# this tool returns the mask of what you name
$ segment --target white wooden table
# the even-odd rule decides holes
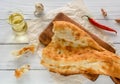
[[[31,0],[1,0],[0,3],[0,84],[52,84],[53,79],[50,79],[51,76],[48,71],[43,68],[41,68],[40,63],[39,65],[40,60],[39,56],[31,56],[18,59],[11,55],[11,51],[14,50],[18,49],[29,43],[16,43],[11,41],[10,38],[12,38],[12,32],[11,27],[7,22],[8,15],[9,11],[16,9],[21,9],[24,15],[26,20],[33,19],[35,19],[36,18],[33,13],[35,9],[34,6],[36,2],[40,2],[44,4],[45,8],[45,11],[47,11],[64,6],[67,3],[72,0],[70,0]],[[95,18],[95,19],[104,24],[114,28],[119,33],[116,35],[107,33],[110,40],[118,51],[119,51],[120,47],[120,24],[116,23],[113,19],[120,18],[120,0],[84,0],[85,3],[88,8],[93,14]],[[14,75],[14,70],[25,63],[29,63],[31,66],[31,70],[27,73],[21,78],[20,79],[16,79]],[[108,16],[109,17],[105,18],[101,15],[100,9],[103,8],[108,12]],[[99,79],[100,82],[96,82],[92,84],[113,84],[112,82],[110,83],[108,82],[104,82],[105,79]]]

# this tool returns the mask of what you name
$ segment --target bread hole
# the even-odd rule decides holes
[[[62,54],[62,51],[59,49],[58,48],[57,54]]]
[[[81,38],[80,42],[82,42],[79,44],[82,44],[80,45],[84,47],[88,46],[87,39],[85,38]]]
[[[83,40],[80,42],[84,44],[85,42],[85,40]]]

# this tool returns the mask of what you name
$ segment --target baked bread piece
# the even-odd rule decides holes
[[[81,74],[87,74],[85,73],[92,74],[101,74],[108,75],[113,77],[120,78],[120,57],[109,51],[100,46],[91,36],[84,31],[79,28],[75,25],[71,23],[63,21],[55,21],[54,24],[53,30],[54,34],[52,38],[52,40],[48,45],[48,46],[43,49],[42,55],[42,59],[41,64],[42,64],[50,70],[50,71],[62,74],[63,75]]]
[[[88,31],[84,29],[86,28],[84,28],[79,24],[74,21],[63,13],[58,13],[54,19],[53,20],[47,27],[40,35],[39,38],[40,42],[44,44],[44,45],[48,45],[50,42],[53,35],[52,29],[53,27],[53,23],[52,22],[55,21],[67,21],[72,23],[77,26],[81,29],[88,33],[96,42],[106,49],[110,51],[115,53],[115,49],[108,44],[103,41]],[[93,81],[95,81],[98,77],[100,75],[94,74],[83,74],[84,76]]]
[[[75,25],[79,27],[81,29],[88,33],[97,43],[106,49],[114,53],[115,53],[115,49],[105,42],[100,39],[96,36],[88,31],[83,27],[81,25],[74,21],[63,13],[58,13],[51,23],[50,23],[44,31],[40,34],[39,39],[39,40],[42,44],[47,45],[51,42],[51,39],[53,35],[52,29],[53,27],[53,21],[65,21],[70,22]]]

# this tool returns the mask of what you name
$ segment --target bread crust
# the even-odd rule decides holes
[[[40,34],[39,39],[39,40],[42,44],[47,45],[51,42],[51,39],[54,34],[52,31],[53,27],[53,22],[56,21],[66,21],[71,23],[77,26],[81,29],[88,33],[97,43],[106,49],[114,53],[115,53],[115,49],[107,43],[100,39],[95,35],[86,30],[85,28],[70,18],[63,13],[58,13],[56,16],[50,23],[42,33]]]
[[[120,78],[120,57],[119,57],[113,53],[107,50],[102,47],[92,38],[85,32],[79,28],[75,25],[71,23],[63,21],[56,21],[53,23],[54,25],[53,29],[54,35],[51,42],[48,45],[48,46],[43,49],[42,55],[42,59],[41,63],[51,71],[54,72],[59,73],[63,75],[81,74],[101,74],[108,75],[113,77]],[[85,43],[85,45],[80,44],[81,40],[81,38],[86,38],[83,44]],[[69,31],[74,38],[75,39],[70,38],[68,31]],[[62,36],[63,34],[64,36],[64,37]]]
[[[61,12],[56,15],[56,16],[50,23],[42,33],[40,34],[39,39],[39,40],[42,44],[47,45],[51,42],[51,39],[53,35],[52,29],[53,27],[53,21],[65,21],[70,22],[77,26],[81,29],[88,33],[97,43],[106,49],[114,53],[115,53],[115,49],[105,42],[100,39],[96,36],[88,31],[83,27],[79,24],[67,16],[63,13],[61,13]],[[94,74],[83,74],[83,75],[92,81],[95,81],[98,77],[100,75]]]

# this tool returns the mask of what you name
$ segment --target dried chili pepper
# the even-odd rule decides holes
[[[117,31],[111,28],[101,24],[97,22],[92,18],[88,17],[90,16],[85,15],[81,17],[87,17],[90,23],[97,27],[102,29],[105,30],[109,31],[114,32],[117,34]]]

